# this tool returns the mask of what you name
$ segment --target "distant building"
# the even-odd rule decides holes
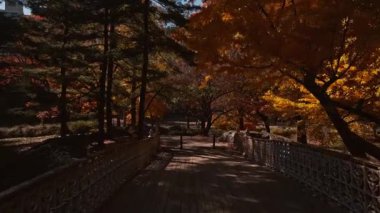
[[[5,5],[5,9],[4,10],[0,10],[0,12],[6,13],[8,15],[16,16],[20,16],[24,15],[24,9],[23,2],[25,1],[15,0],[6,0],[4,1]]]

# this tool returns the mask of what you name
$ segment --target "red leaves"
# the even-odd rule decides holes
[[[17,57],[11,56],[0,56],[0,88],[8,85],[14,82],[19,79],[22,75],[22,68],[15,66],[18,62]]]

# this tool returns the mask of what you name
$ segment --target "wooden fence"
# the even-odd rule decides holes
[[[86,159],[78,160],[71,164],[61,167],[0,193],[0,213],[45,212],[93,212],[102,205],[104,201],[110,197],[125,181],[131,178],[135,175],[148,164],[156,153],[159,146],[159,134],[146,140],[129,143],[117,143],[107,146],[107,149]]]

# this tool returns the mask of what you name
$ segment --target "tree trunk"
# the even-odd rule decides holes
[[[150,0],[145,0],[144,3],[144,12],[143,16],[144,24],[144,37],[143,58],[143,67],[141,77],[141,85],[140,98],[139,115],[138,130],[138,134],[139,138],[142,138],[144,133],[143,130],[144,130],[145,112],[146,86],[147,88],[147,75],[149,67],[149,14]]]
[[[201,133],[203,134],[205,131],[206,126],[206,122],[204,118],[202,118],[201,121]]]
[[[131,116],[131,126],[134,127],[136,126],[137,120],[137,101],[136,92],[137,88],[136,75],[136,71],[134,70],[132,75],[131,90],[131,108],[130,112]]]
[[[264,124],[266,131],[266,132],[270,133],[270,126],[269,117],[267,116],[263,113],[262,113],[258,110],[256,110],[257,115],[260,117]]]
[[[270,125],[269,120],[265,120],[264,123],[266,131],[266,132],[270,133],[271,132],[270,129]]]
[[[239,117],[239,130],[244,130],[245,129],[244,120],[244,112],[241,110],[238,111]]]
[[[187,127],[188,131],[190,128],[190,117],[188,115],[186,117]]]
[[[66,136],[69,132],[68,126],[67,124],[68,120],[67,105],[67,86],[66,67],[65,69],[62,65],[61,70],[61,92],[59,101],[59,105],[60,115],[59,114],[60,122],[60,135],[62,138]]]
[[[60,76],[61,80],[61,92],[59,102],[59,107],[60,115],[59,113],[60,125],[60,135],[62,138],[69,134],[69,129],[67,124],[69,119],[67,109],[67,89],[68,85],[67,76],[67,70],[65,66],[65,55],[63,55],[61,59]],[[65,51],[66,44],[68,43],[68,37],[69,31],[66,25],[64,28],[64,32],[63,36],[64,36],[63,42],[61,48],[62,53],[66,52]]]
[[[297,122],[297,142],[301,143],[302,144],[307,144],[307,132],[305,120],[301,118]]]
[[[380,142],[380,126],[375,125],[373,128],[373,129],[375,140],[376,141]]]
[[[117,125],[116,123],[117,127],[121,127],[121,118],[122,114],[118,113],[117,118]]]
[[[131,121],[130,125],[133,127],[136,127],[137,121],[137,98],[135,97],[134,96],[131,100],[131,111],[130,109],[131,117]]]
[[[204,136],[208,136],[212,126],[212,116],[210,116],[207,121],[206,128],[205,126],[204,133],[203,132]]]
[[[113,119],[112,115],[112,111],[113,99],[112,101],[113,94],[113,90],[112,92],[113,86],[113,78],[114,64],[114,60],[112,55],[108,55],[108,62],[107,79],[107,83],[106,108],[107,132],[106,137],[109,138],[111,137],[112,127],[112,119]],[[116,48],[115,27],[115,22],[116,21],[112,20],[110,25],[110,29],[109,36],[110,42],[109,51],[111,51]]]
[[[307,85],[308,90],[319,100],[322,107],[323,107],[334,126],[337,130],[349,152],[354,156],[364,158],[366,157],[366,153],[380,160],[380,149],[373,144],[367,141],[358,135],[351,131],[348,125],[344,120],[340,114],[337,108],[327,95],[319,90],[318,86],[314,85]]]
[[[363,158],[366,157],[364,147],[363,145],[366,143],[363,139],[354,133],[350,130],[347,124],[341,117],[341,116],[338,111],[332,104],[328,103],[328,101],[321,101],[321,104],[325,110],[328,116],[334,125],[342,139],[347,148],[352,155]]]
[[[99,81],[99,87],[98,108],[98,143],[100,147],[104,146],[104,140],[105,136],[104,123],[105,114],[104,110],[105,106],[105,102],[106,82],[107,72],[108,64],[107,66],[108,60],[108,55],[107,57],[109,46],[109,26],[108,22],[109,16],[109,10],[105,9],[104,17],[105,19],[104,29],[103,33],[104,39],[103,49],[104,47],[103,54],[103,60],[101,69],[101,73]]]
[[[123,115],[123,127],[127,127],[127,118],[126,113],[123,109],[122,117]]]

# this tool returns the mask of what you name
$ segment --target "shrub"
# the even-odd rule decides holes
[[[97,122],[95,121],[90,120],[88,121],[79,121],[69,122],[68,127],[69,125],[69,128],[73,135],[74,134],[80,134],[93,132],[94,128],[95,130],[97,126]]]
[[[184,130],[182,133],[182,135],[189,136],[193,136],[197,135],[201,133],[200,129],[186,129],[188,130]]]
[[[34,126],[30,125],[20,125],[12,127],[6,128],[5,127],[1,128],[0,129],[0,138],[4,138],[25,137],[33,137],[37,136],[54,135],[59,133],[59,125],[55,124],[50,124],[48,125],[38,125]]]
[[[159,130],[160,132],[160,134],[164,135],[169,134],[169,128],[160,126]]]
[[[29,126],[29,125],[24,127],[22,130],[22,135],[26,137],[42,136],[47,135],[54,135],[59,133],[59,129],[60,129],[59,125],[55,124],[48,124],[50,125],[45,125]]]
[[[179,135],[188,136],[192,136],[200,134],[200,129],[187,129],[186,127],[182,127],[178,125],[176,125],[167,129],[161,128],[169,135]],[[162,134],[166,134],[164,133],[160,132]],[[159,130],[161,131],[161,129]]]
[[[271,131],[272,134],[279,135],[285,137],[290,138],[294,135],[298,133],[297,132],[296,128],[292,127],[280,127],[276,128],[273,128]]]
[[[171,127],[170,126],[169,131],[181,131],[184,129],[179,125],[175,125]]]
[[[26,123],[31,124],[38,124],[39,122],[38,118],[36,116],[36,112],[32,110],[26,110],[22,108],[14,108],[7,111],[4,111],[0,112],[1,117],[0,121],[0,125],[4,126],[17,125],[21,125]]]
[[[225,131],[221,129],[213,129],[212,128],[211,133],[217,137],[218,137],[222,136]]]
[[[0,128],[0,138],[6,138],[29,137],[33,137],[51,135],[55,135],[59,134],[60,129],[60,125],[58,124],[33,125],[27,125],[23,124],[25,125],[21,125],[10,127],[4,127]],[[94,121],[75,121],[68,123],[69,128],[73,134],[90,133],[97,127],[97,123]]]

